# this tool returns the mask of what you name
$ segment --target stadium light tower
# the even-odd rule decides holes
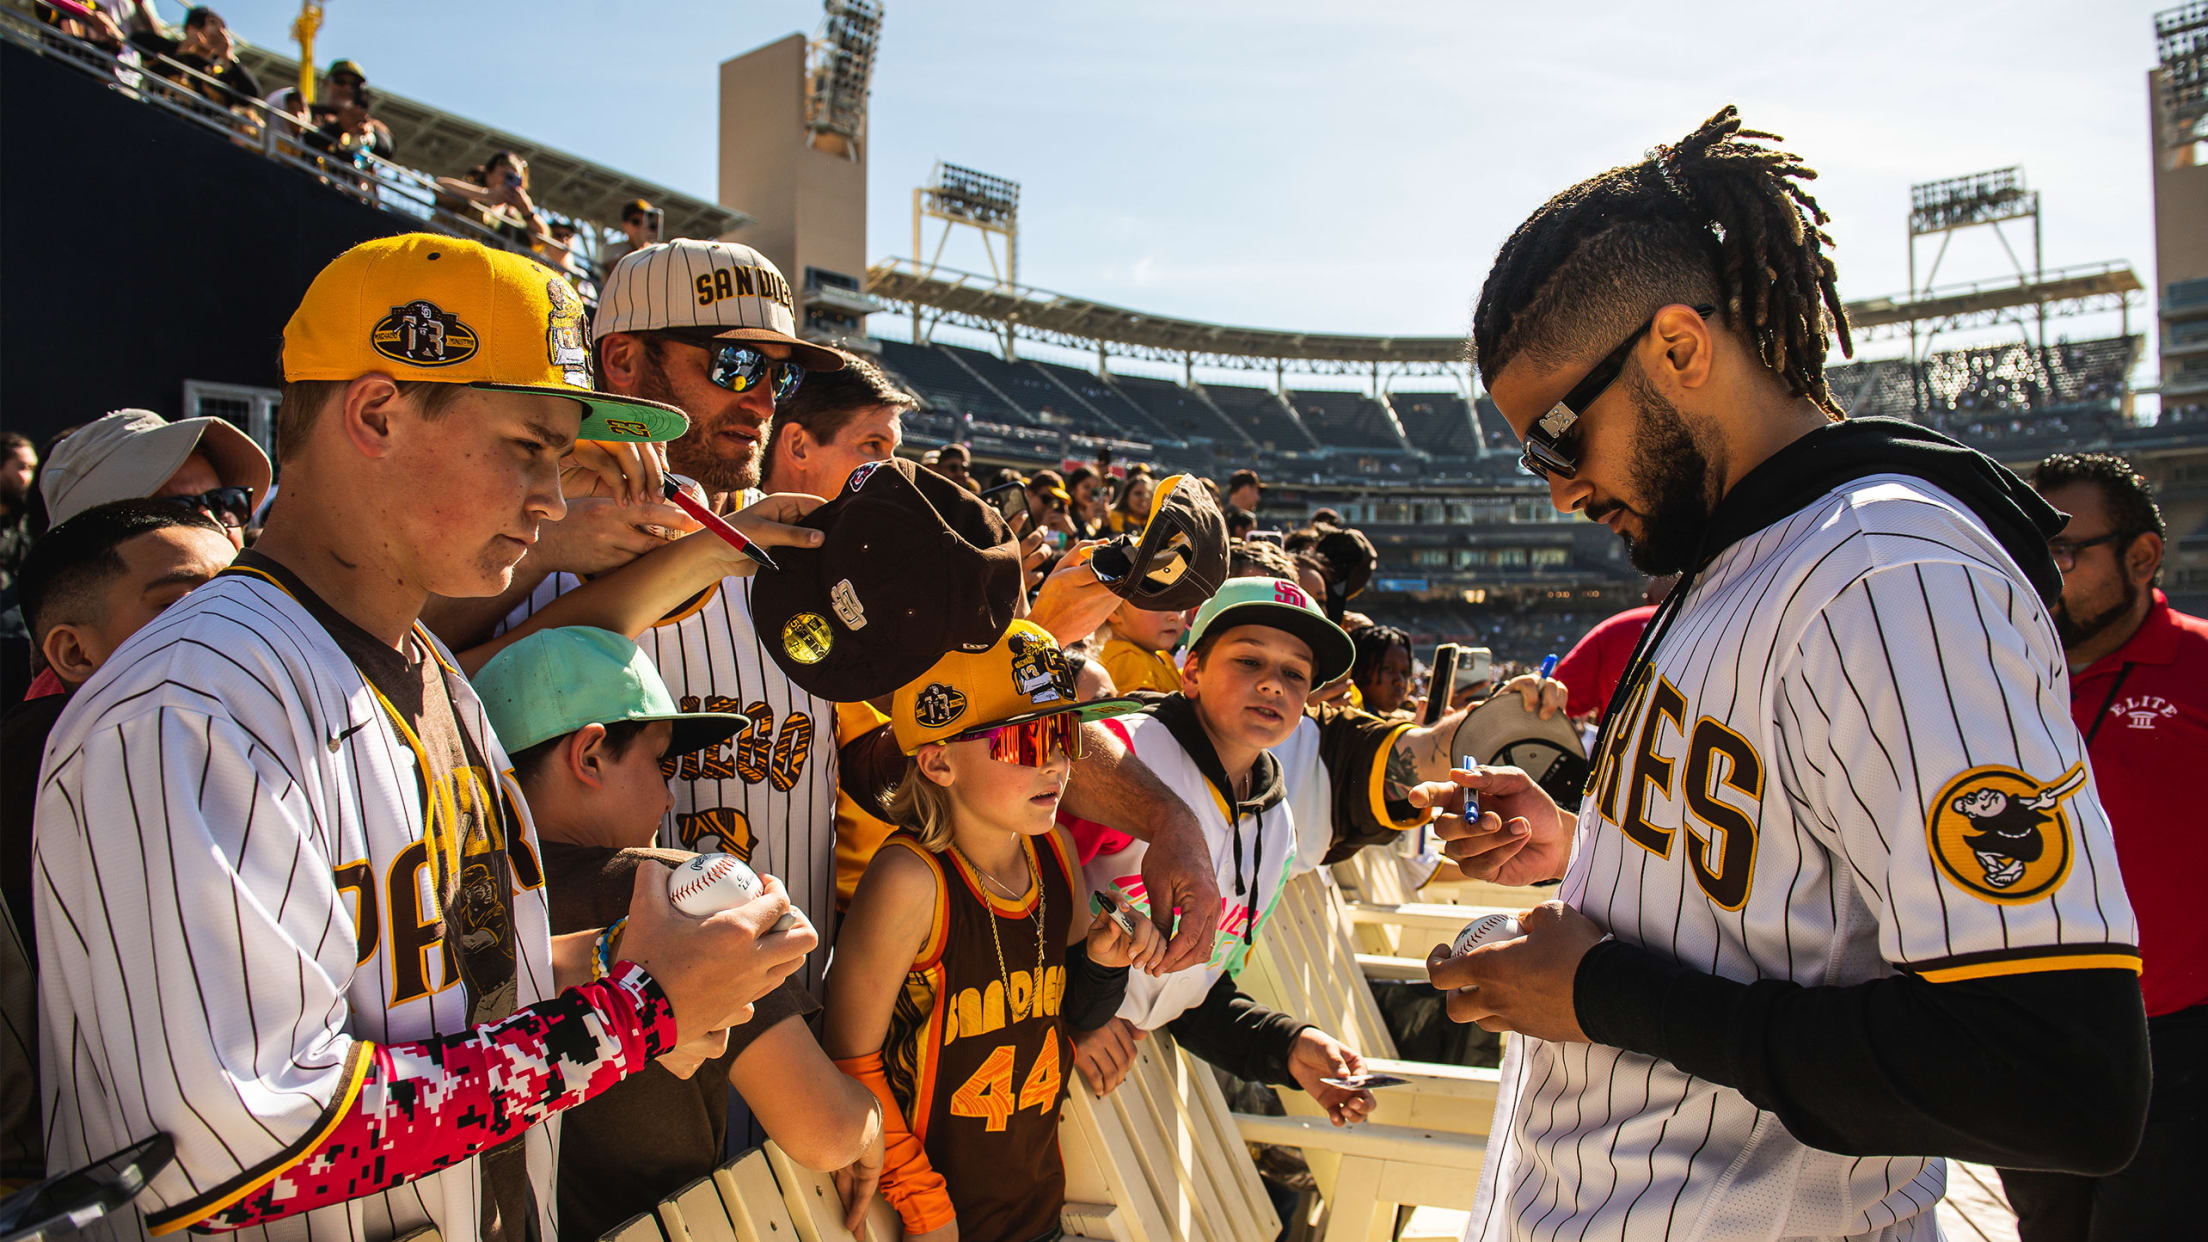
[[[809,46],[807,74],[807,126],[813,147],[855,159],[864,140],[873,65],[881,28],[882,7],[878,0],[826,0],[822,24]]]
[[[1956,233],[1980,226],[1991,227],[2021,281],[2043,279],[2039,192],[2027,189],[2021,166],[2012,167],[1912,185],[1909,218],[1909,297],[1912,301],[1926,296],[1933,287],[1940,265]],[[1924,412],[1922,361],[1937,334],[1936,330],[1920,338],[1915,319],[1910,324],[1910,354],[1918,414]],[[2005,221],[2029,219],[2033,260],[2028,272],[2001,226]],[[1922,283],[1917,282],[1918,239],[1938,235],[1940,243]],[[2039,305],[2036,345],[2045,349],[2045,306]]]
[[[2155,118],[2153,177],[2156,242],[2157,330],[2162,418],[2208,403],[2208,242],[2208,128],[2208,3],[2198,0],[2155,15],[2158,64],[2149,75]]]
[[[951,235],[960,225],[977,230],[998,288],[1009,289],[1016,285],[1018,203],[1020,190],[1019,182],[938,160],[927,184],[914,190],[913,255],[922,280],[934,274]],[[943,225],[933,252],[922,264],[925,225],[932,218]],[[1008,324],[1001,336],[1005,358],[1013,358],[1012,334]],[[922,319],[916,312],[913,323],[915,343],[924,341]],[[1005,253],[1000,266],[996,245],[1000,239]]]

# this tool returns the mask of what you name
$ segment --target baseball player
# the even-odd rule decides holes
[[[1609,523],[1644,572],[1683,575],[1645,633],[1605,717],[1584,802],[1562,811],[1513,768],[1457,774],[1481,812],[1443,825],[1448,851],[1470,874],[1514,885],[1561,878],[1560,899],[1528,912],[1523,938],[1428,960],[1455,1019],[1513,1032],[1469,1237],[1481,1238],[1935,1238],[1946,1155],[2012,1166],[2083,1171],[2121,1167],[2137,1142],[2148,1088],[2135,926],[2080,738],[2069,717],[2065,657],[2047,608],[2061,586],[2046,544],[2062,519],[2008,472],[1943,437],[1894,420],[1843,421],[1821,374],[1829,324],[1848,343],[1820,210],[1799,183],[1812,174],[1726,108],[1683,140],[1558,194],[1505,242],[1477,302],[1473,341],[1483,378],[1559,508]]]
[[[132,636],[78,690],[50,736],[40,777],[34,862],[48,1168],[75,1169],[160,1131],[172,1136],[177,1158],[104,1233],[132,1237],[198,1228],[274,1239],[386,1239],[432,1227],[447,1238],[553,1236],[554,1115],[745,1012],[816,943],[810,929],[768,930],[790,904],[780,891],[702,922],[679,918],[667,903],[665,869],[642,867],[616,959],[609,934],[550,938],[536,835],[478,699],[416,617],[425,596],[495,593],[541,523],[561,516],[560,464],[576,440],[660,441],[684,429],[681,412],[646,401],[602,397],[557,343],[580,328],[581,302],[559,279],[523,257],[420,233],[355,246],[320,272],[285,331],[278,451],[286,483],[255,549]],[[440,323],[436,352],[400,321]]]

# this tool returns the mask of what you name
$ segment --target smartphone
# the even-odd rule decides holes
[[[1322,1077],[1321,1082],[1346,1090],[1371,1090],[1409,1084],[1409,1079],[1392,1075],[1368,1073],[1343,1077]]]
[[[993,503],[1008,524],[1019,514],[1030,514],[1030,501],[1025,484],[1015,481],[998,485],[981,493],[981,499]]]
[[[644,225],[650,239],[654,242],[659,241],[662,236],[664,213],[662,208],[653,207],[647,209],[644,215]]]
[[[173,1143],[167,1134],[157,1134],[92,1165],[52,1177],[10,1197],[0,1209],[0,1235],[14,1242],[72,1237],[95,1220],[129,1205],[152,1177],[169,1165],[175,1156]]]
[[[1123,903],[1109,893],[1099,890],[1092,892],[1090,907],[1092,917],[1098,913],[1108,914],[1123,933],[1131,937],[1136,935],[1133,917]]]
[[[1246,537],[1251,540],[1269,543],[1275,546],[1284,548],[1285,538],[1284,532],[1276,530],[1251,530]]]

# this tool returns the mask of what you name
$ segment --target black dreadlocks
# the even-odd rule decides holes
[[[1489,381],[1521,352],[1550,367],[1591,359],[1612,347],[1663,305],[1712,301],[1729,324],[1747,334],[1762,361],[1797,396],[1806,396],[1835,419],[1843,414],[1826,385],[1822,367],[1830,346],[1827,316],[1844,355],[1852,355],[1852,341],[1826,249],[1834,243],[1822,227],[1830,219],[1801,184],[1818,176],[1794,154],[1763,144],[1781,141],[1777,135],[1743,128],[1736,108],[1729,105],[1675,145],[1659,146],[1642,162],[1601,173],[1553,197],[1522,224],[1501,247],[1475,308],[1472,348],[1483,379]]]

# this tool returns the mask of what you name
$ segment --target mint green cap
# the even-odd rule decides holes
[[[484,664],[471,681],[502,744],[510,754],[571,733],[591,723],[668,720],[675,723],[668,756],[686,755],[727,740],[748,723],[745,715],[723,712],[680,712],[653,664],[632,640],[606,629],[568,627],[538,631],[513,643]]]
[[[1261,625],[1279,629],[1305,641],[1312,651],[1314,685],[1326,685],[1347,673],[1354,662],[1355,648],[1348,634],[1332,621],[1300,586],[1284,579],[1265,577],[1229,578],[1199,609],[1187,635],[1192,649],[1215,627],[1221,630],[1242,625]]]

